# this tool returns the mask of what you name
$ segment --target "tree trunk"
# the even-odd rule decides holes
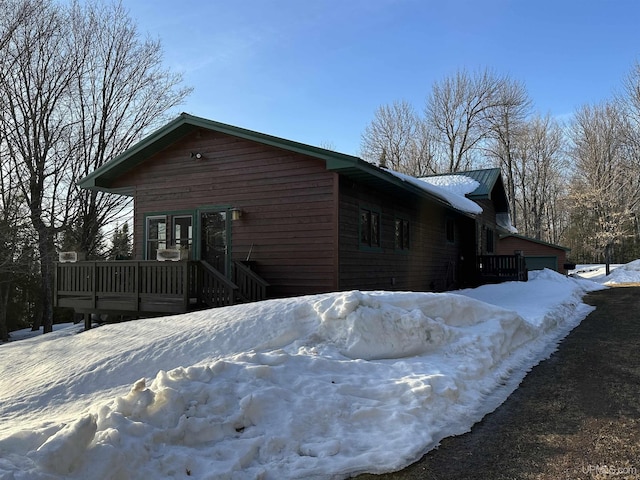
[[[7,342],[8,340],[7,313],[8,299],[9,297],[10,283],[6,282],[2,282],[0,285],[0,341]]]
[[[33,221],[37,224],[38,238],[38,244],[40,260],[41,314],[34,322],[33,330],[37,330],[42,324],[43,328],[43,333],[49,333],[53,331],[53,302],[54,258],[55,248],[51,228],[47,227],[43,222]]]

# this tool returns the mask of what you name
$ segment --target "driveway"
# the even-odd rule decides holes
[[[586,302],[597,307],[581,324],[568,335],[554,354],[534,368],[525,378],[519,388],[494,412],[488,415],[467,434],[444,439],[439,448],[431,451],[416,463],[399,472],[381,475],[359,475],[357,480],[539,479],[640,479],[640,286],[621,286],[587,294]]]

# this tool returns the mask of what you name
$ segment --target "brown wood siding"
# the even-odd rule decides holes
[[[202,207],[235,207],[243,210],[242,219],[231,222],[231,251],[233,260],[245,260],[251,248],[251,260],[256,261],[256,270],[271,286],[269,293],[273,296],[288,296],[336,290],[336,243],[335,182],[338,176],[326,170],[323,161],[208,130],[199,130],[183,138],[122,177],[114,187],[135,185],[135,255],[139,260],[143,256],[144,226],[145,214],[165,212],[192,211]],[[191,158],[191,152],[201,152],[202,159]]]
[[[340,183],[340,210],[339,215],[340,257],[339,288],[343,290],[359,289],[364,290],[388,290],[440,291],[470,282],[469,271],[464,271],[466,264],[473,265],[475,261],[473,244],[474,220],[431,202],[421,201],[417,198],[403,199],[372,191],[360,184],[341,178]],[[371,249],[361,246],[359,235],[359,220],[361,207],[381,213],[381,249]],[[409,219],[411,234],[409,250],[399,251],[395,249],[395,218]],[[453,218],[455,223],[455,243],[446,242],[446,218]]]
[[[478,200],[477,202],[483,210],[477,220],[477,228],[476,232],[477,238],[477,255],[497,254],[498,242],[498,238],[496,218],[496,210],[493,201],[489,200]],[[493,232],[493,243],[494,247],[493,251],[489,251],[487,241],[487,228]]]

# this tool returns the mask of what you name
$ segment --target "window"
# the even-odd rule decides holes
[[[486,249],[487,253],[494,253],[494,230],[487,227],[486,232]]]
[[[360,244],[364,246],[375,247],[380,247],[380,213],[365,209],[361,209],[360,214]]]
[[[193,216],[185,214],[170,215],[153,215],[146,217],[145,230],[145,258],[148,260],[157,260],[157,250],[169,248],[187,249],[191,250],[193,243]]]
[[[447,218],[445,227],[446,231],[446,238],[447,242],[451,243],[455,243],[455,222],[453,218]]]
[[[176,247],[182,249],[187,249],[191,250],[193,240],[192,217],[190,214],[185,216],[177,216],[173,217],[173,236],[172,240]]]
[[[165,249],[167,246],[167,227],[166,216],[155,216],[151,217],[147,217],[146,226],[146,237],[147,241],[146,250],[146,258],[149,260],[155,260],[157,257],[157,253],[158,249]]]
[[[408,220],[402,219],[395,219],[395,250],[408,250],[410,247],[410,224]]]

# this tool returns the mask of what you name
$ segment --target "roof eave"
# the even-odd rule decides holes
[[[392,190],[396,193],[403,193],[429,200],[475,219],[474,214],[459,209],[444,200],[402,180],[376,166],[357,157],[300,143],[183,113],[175,119],[137,143],[78,182],[80,188],[116,193],[129,196],[133,195],[134,187],[120,188],[112,188],[113,181],[151,156],[167,147],[183,136],[198,128],[214,131],[312,157],[324,161],[326,169],[370,184],[383,190]]]
[[[571,248],[547,242],[522,235],[509,232],[499,237],[501,238],[512,237],[523,240],[554,248],[563,250],[567,252],[571,251]]]

